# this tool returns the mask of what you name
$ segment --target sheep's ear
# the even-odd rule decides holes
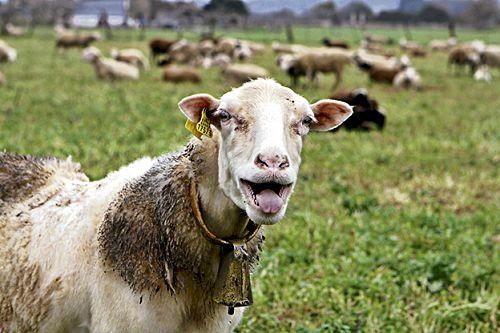
[[[333,129],[337,127],[343,123],[348,117],[352,115],[353,111],[351,106],[347,103],[336,100],[328,99],[324,99],[315,103],[310,106],[314,114],[317,121],[311,124],[311,129],[317,131],[328,131]]]
[[[217,109],[219,105],[219,100],[208,94],[196,94],[183,98],[178,104],[179,108],[185,115],[188,119],[195,123],[199,122],[201,118],[202,109],[211,110]]]

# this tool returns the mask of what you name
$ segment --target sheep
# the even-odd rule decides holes
[[[89,34],[74,35],[72,34],[65,34],[59,35],[56,39],[56,48],[68,49],[71,48],[86,48],[90,46],[93,42],[101,40],[101,35],[97,32],[93,32]]]
[[[422,86],[421,82],[421,78],[415,68],[411,67],[408,67],[398,73],[394,78],[393,85],[397,88],[411,89],[420,90]]]
[[[387,59],[379,56],[363,53],[357,53],[354,57],[354,61],[355,61],[359,69],[363,71],[368,73],[371,81],[387,83],[392,84],[396,75],[402,71],[409,63],[409,59],[406,57],[403,58],[401,63],[396,60],[398,59]]]
[[[0,332],[54,332],[83,330],[90,332],[231,332],[241,320],[245,305],[251,304],[249,274],[258,261],[264,238],[265,224],[277,224],[284,217],[290,196],[297,182],[302,144],[308,131],[328,131],[338,126],[352,114],[352,108],[347,103],[325,99],[311,104],[303,97],[271,80],[260,79],[244,84],[217,99],[207,94],[197,94],[182,99],[178,106],[190,122],[201,122],[213,131],[198,139],[194,138],[180,151],[155,158],[142,158],[98,181],[89,181],[79,165],[71,161],[18,155],[0,151],[0,320]],[[245,295],[232,297],[222,285],[231,281],[239,291],[245,286]],[[239,274],[225,274],[228,264],[240,266]]]
[[[225,68],[226,67],[230,64],[232,63],[232,59],[227,55],[222,53],[216,55],[212,57],[208,56],[205,56],[202,61],[202,67],[207,68],[217,66],[221,68]]]
[[[239,42],[237,39],[231,38],[221,38],[216,46],[216,53],[223,53],[231,57],[233,57],[234,50]]]
[[[163,68],[162,77],[163,81],[178,83],[183,82],[190,82],[197,83],[201,82],[201,76],[198,70],[191,66],[168,65]]]
[[[352,62],[352,53],[345,50],[332,48],[318,48],[314,49],[309,49],[308,51],[289,57],[287,62],[288,66],[286,66],[282,63],[280,67],[290,75],[296,75],[292,78],[296,83],[299,75],[305,74],[311,83],[315,82],[317,73],[333,73],[336,78],[333,89],[334,89],[341,84],[344,67]]]
[[[0,63],[5,62],[15,62],[17,58],[17,51],[5,42],[2,40],[0,40]]]
[[[364,36],[364,41],[365,39],[368,43],[377,44],[381,44],[390,45],[394,44],[394,39],[389,37],[373,35],[371,35],[368,34]]]
[[[474,76],[473,76],[476,81],[481,81],[490,82],[491,80],[491,75],[489,67],[486,65],[480,65],[474,74]]]
[[[407,51],[408,52],[412,55],[416,57],[424,57],[427,55],[427,51],[420,45],[415,42],[405,40],[407,39],[402,39],[400,42],[400,46],[403,51]]]
[[[385,126],[386,120],[385,111],[381,108],[376,100],[368,96],[367,90],[362,88],[360,89],[355,89],[351,91],[345,91],[337,93],[330,97],[332,99],[339,100],[353,106],[353,115],[346,120],[339,128],[344,128],[348,130],[360,130],[369,131],[375,128],[382,131]]]
[[[460,45],[451,49],[448,56],[448,68],[459,67],[469,66],[470,71],[471,75],[475,72],[480,63],[480,56],[474,47],[469,46],[465,45]]]
[[[449,50],[452,47],[456,46],[457,42],[457,38],[451,37],[447,40],[431,40],[428,45],[429,48],[433,51],[445,51]]]
[[[375,66],[381,66],[392,67],[396,66],[400,63],[396,57],[392,56],[388,57],[383,55],[375,54],[368,52],[367,53],[364,49],[360,49],[354,53],[353,59],[355,60],[357,59],[363,62],[365,62]]]
[[[493,68],[498,67],[500,67],[500,46],[493,45],[489,45],[484,48],[480,54],[480,57],[481,63]]]
[[[264,78],[269,77],[269,73],[266,69],[254,64],[231,64],[222,68],[222,73],[225,79],[231,82],[238,83],[242,83],[259,78]]]
[[[250,58],[252,57],[253,53],[249,45],[245,43],[238,43],[235,47],[233,51],[233,55],[232,56],[234,60],[241,60],[239,61],[251,59]]]
[[[367,63],[358,63],[358,67],[363,70],[367,72],[371,81],[386,83],[392,84],[396,76],[400,73],[402,69],[398,66],[394,67],[376,66],[371,65]]]
[[[153,61],[160,55],[164,55],[168,53],[170,49],[178,40],[173,40],[157,38],[158,39],[154,39],[149,42],[150,52],[151,50],[150,55]]]
[[[186,40],[187,39],[182,39],[177,42],[170,47],[169,54],[170,61],[181,64],[190,64],[194,65],[198,63],[200,59],[199,51],[197,45]]]
[[[253,54],[261,54],[265,52],[266,48],[266,46],[260,43],[259,43],[252,41],[245,41],[245,42],[248,46]]]
[[[206,40],[202,40],[199,44],[199,48],[200,54],[204,57],[209,57],[213,56],[215,52],[216,44],[214,40],[210,39],[204,39]]]
[[[137,49],[124,49],[120,50],[116,49],[111,49],[111,57],[116,60],[130,64],[135,66],[144,70],[149,70],[150,66],[148,60],[143,53],[143,52]]]
[[[6,25],[5,23],[4,30],[7,35],[8,35],[17,37],[25,35],[27,33],[27,29],[25,28],[16,26],[9,22]]]
[[[102,57],[100,50],[94,47],[89,47],[84,49],[81,55],[82,60],[86,61],[93,64],[95,68],[96,75],[99,79],[108,80],[115,80],[124,79],[139,80],[139,69],[132,65],[112,59]]]
[[[292,86],[296,86],[298,83],[300,77],[306,75],[305,68],[299,67],[297,64],[297,56],[292,54],[283,54],[277,57],[277,64],[280,68],[283,71],[290,77]]]
[[[349,45],[346,41],[342,40],[333,40],[327,37],[324,37],[322,40],[323,45],[327,47],[334,47],[346,49],[349,49]]]
[[[299,44],[282,44],[278,42],[273,42],[272,45],[272,50],[277,54],[292,54],[306,52],[311,49],[307,47]]]

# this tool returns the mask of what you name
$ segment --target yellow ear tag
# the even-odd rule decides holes
[[[213,134],[210,125],[210,123],[207,116],[206,115],[206,111],[207,110],[203,109],[200,121],[196,124],[196,131],[204,135],[209,138],[211,138]]]
[[[191,120],[187,119],[185,124],[185,128],[190,131],[193,135],[199,139],[201,138],[202,134],[203,133],[198,132],[198,130],[196,128],[196,123],[192,122]]]

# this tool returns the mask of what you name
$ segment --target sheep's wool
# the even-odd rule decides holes
[[[52,158],[36,158],[0,152],[0,254],[0,332],[59,331],[65,327],[59,316],[68,317],[91,313],[86,320],[106,324],[105,314],[94,312],[93,307],[129,301],[133,294],[136,309],[147,309],[139,303],[163,304],[172,311],[181,306],[182,316],[189,322],[169,325],[188,325],[200,327],[213,327],[210,320],[219,322],[223,307],[214,303],[212,291],[216,278],[220,248],[204,238],[197,226],[189,199],[190,180],[202,177],[205,160],[217,149],[216,140],[212,139],[209,147],[193,141],[182,151],[153,159],[142,159],[109,175],[100,181],[90,182],[77,164]],[[252,263],[257,262],[263,236],[261,232],[246,246]],[[117,326],[92,326],[98,331],[108,331]],[[109,286],[118,286],[115,292]],[[88,306],[88,310],[82,310],[81,306]]]

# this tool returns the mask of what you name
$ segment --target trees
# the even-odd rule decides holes
[[[499,9],[498,5],[497,0],[477,0],[471,2],[465,16],[464,15],[464,20],[469,23],[474,25],[474,26],[482,28],[494,25],[498,19],[499,13]]]
[[[209,12],[221,12],[229,14],[234,14],[244,16],[249,16],[249,11],[247,7],[243,1],[239,0],[212,0],[203,7],[204,11]]]
[[[309,12],[312,17],[322,19],[328,19],[333,20],[336,16],[336,6],[334,2],[335,1],[327,1],[320,3],[312,7]]]
[[[447,12],[443,9],[432,4],[427,4],[429,5],[425,5],[418,15],[418,20],[422,22],[432,22],[441,23],[448,22],[450,18]]]

